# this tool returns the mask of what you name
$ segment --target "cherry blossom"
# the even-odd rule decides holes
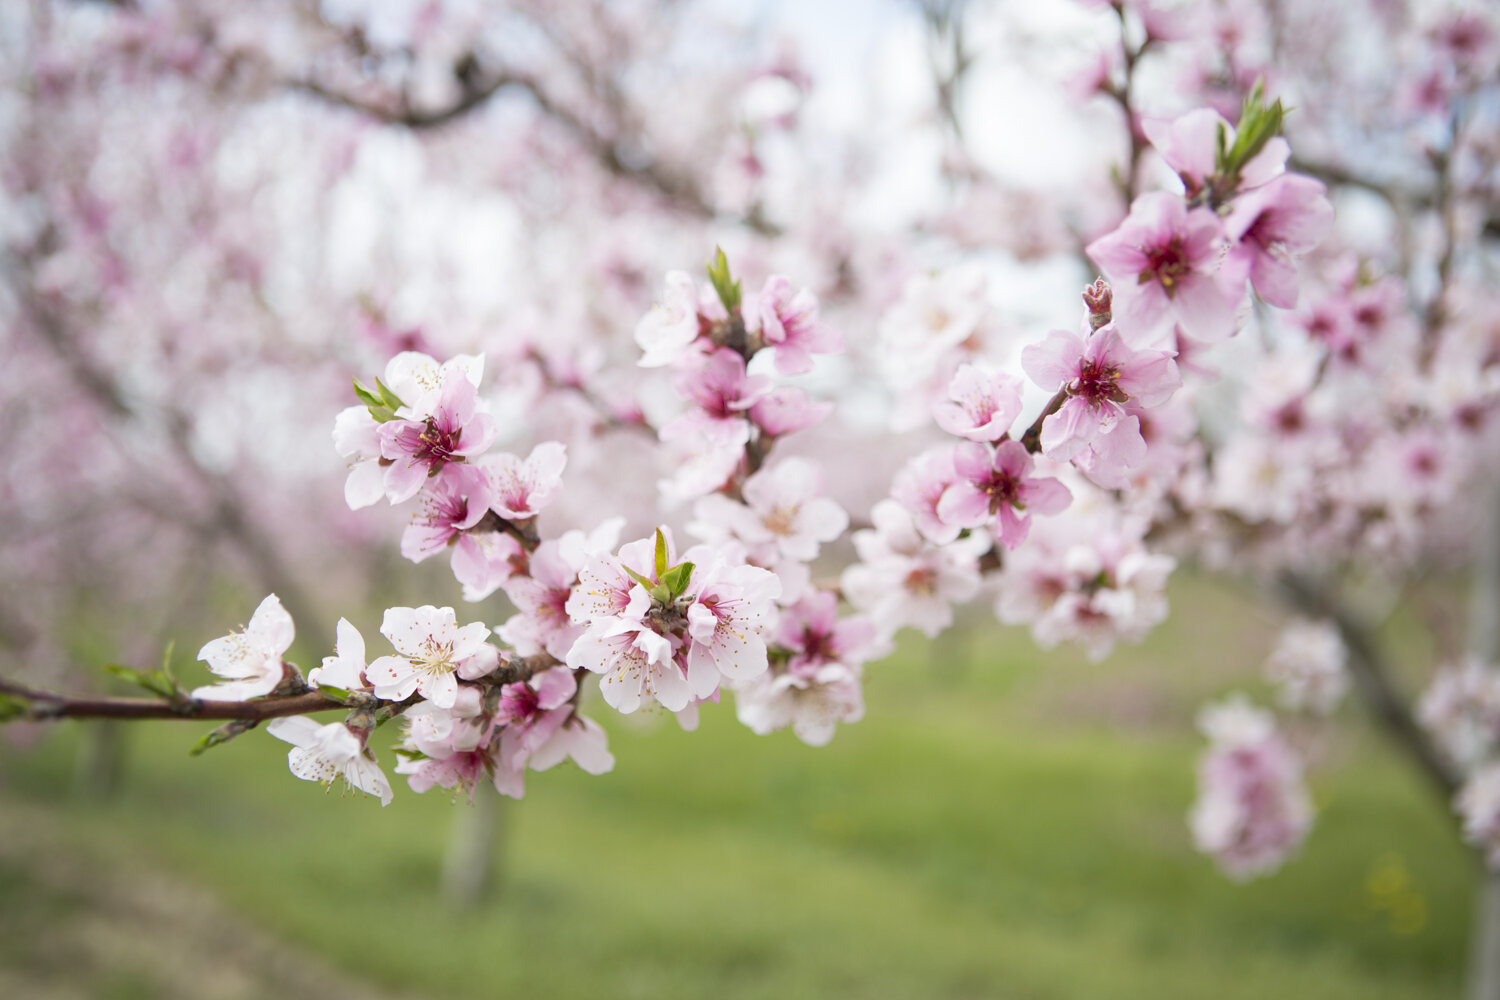
[[[245,629],[208,642],[199,650],[198,659],[205,662],[212,673],[227,680],[223,683],[194,689],[191,697],[211,700],[232,701],[269,695],[281,682],[287,670],[283,658],[294,638],[294,623],[275,594],[270,594],[259,604]]]
[[[992,451],[984,445],[970,441],[957,447],[953,458],[957,479],[943,494],[938,506],[938,515],[945,522],[963,527],[978,527],[991,522],[995,536],[1007,549],[1014,549],[1024,541],[1030,527],[1030,512],[1047,515],[1060,513],[1071,501],[1071,492],[1056,478],[1032,476],[1034,463],[1031,456],[1018,441],[1003,441]]]
[[[267,726],[268,734],[294,745],[288,753],[289,768],[296,777],[328,786],[342,777],[345,786],[378,797],[383,807],[393,800],[393,792],[387,778],[364,746],[364,733],[338,722],[321,725],[304,716],[272,719]]]
[[[948,387],[948,402],[936,404],[933,409],[936,422],[943,430],[972,441],[993,442],[1004,436],[1022,409],[1022,381],[1015,376],[1005,372],[987,373],[976,365],[964,364],[959,367]]]
[[[379,698],[401,701],[416,693],[441,708],[452,707],[458,694],[458,680],[479,677],[492,671],[498,663],[498,650],[485,642],[490,630],[481,621],[458,627],[454,609],[428,605],[416,608],[400,607],[387,609],[380,630],[396,649],[398,654],[380,657],[368,665],[366,674]]]
[[[559,442],[549,441],[537,445],[524,460],[505,452],[486,455],[476,463],[488,485],[487,495],[490,507],[503,517],[520,520],[534,517],[551,502],[562,486],[562,473],[567,461],[565,446]]]
[[[776,370],[783,375],[801,374],[813,369],[812,354],[842,353],[844,349],[843,337],[818,317],[818,299],[809,289],[803,289],[794,293],[789,279],[780,275],[770,275],[758,296],[746,304],[746,328],[752,333],[759,333],[766,344],[774,348]]]
[[[1224,224],[1211,210],[1203,207],[1188,209],[1179,196],[1153,191],[1134,200],[1128,218],[1114,231],[1090,243],[1086,251],[1115,288],[1115,319],[1137,344],[1151,343],[1155,333],[1176,323],[1188,337],[1207,342],[1218,342],[1234,334],[1237,324],[1234,310],[1240,295],[1217,274],[1226,239]]]
[[[1242,880],[1275,871],[1300,844],[1311,826],[1312,804],[1302,781],[1301,764],[1277,732],[1271,713],[1252,707],[1241,695],[1204,708],[1199,717],[1199,727],[1211,744],[1199,767],[1198,796],[1189,819],[1198,850],[1211,854],[1228,876]]]

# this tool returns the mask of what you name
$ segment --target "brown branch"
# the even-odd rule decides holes
[[[178,702],[149,698],[99,697],[73,697],[35,690],[0,678],[0,692],[30,703],[20,717],[39,720],[67,718],[162,719],[204,719],[257,721],[338,709],[348,710],[346,706],[317,691],[289,696],[243,701],[216,701],[189,698]]]
[[[1426,733],[1416,722],[1405,699],[1397,692],[1392,679],[1392,671],[1372,630],[1325,588],[1296,573],[1288,572],[1280,576],[1282,597],[1297,610],[1329,620],[1335,625],[1349,653],[1349,666],[1354,683],[1366,705],[1384,731],[1428,779],[1447,805],[1462,783],[1461,776],[1438,751]]]
[[[1034,454],[1040,451],[1040,436],[1043,424],[1046,418],[1057,412],[1070,395],[1065,385],[1049,401],[1041,412],[1020,438],[1022,444],[1028,452]]]
[[[101,697],[75,697],[37,690],[0,678],[0,694],[25,703],[16,717],[35,720],[74,718],[143,720],[161,719],[235,720],[257,722],[282,717],[374,706],[375,702],[358,702],[359,696],[370,697],[368,692],[351,692],[352,699],[359,704],[347,704],[322,691],[314,690],[292,695],[237,701],[221,701],[187,698],[174,701],[154,698]],[[562,664],[548,653],[539,655],[511,660],[473,683],[494,688],[527,680],[541,672]],[[414,698],[403,702],[383,702],[379,707],[397,712],[416,702]]]

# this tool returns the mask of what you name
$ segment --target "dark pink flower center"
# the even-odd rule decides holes
[[[1083,360],[1080,365],[1079,374],[1070,387],[1071,394],[1082,398],[1091,406],[1097,408],[1108,402],[1123,403],[1131,397],[1119,387],[1120,372],[1119,365],[1089,360]]]
[[[424,428],[413,443],[412,453],[415,458],[427,463],[431,474],[435,474],[442,465],[453,460],[453,455],[460,447],[461,430],[438,426],[434,418],[429,416],[426,420]]]
[[[1138,284],[1146,284],[1154,280],[1159,282],[1169,297],[1174,296],[1178,282],[1192,271],[1192,265],[1180,236],[1173,236],[1167,243],[1144,249],[1147,264],[1139,275]]]

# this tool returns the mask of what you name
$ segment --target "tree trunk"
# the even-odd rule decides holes
[[[477,787],[472,803],[456,805],[449,843],[444,859],[441,877],[441,893],[446,903],[456,908],[473,907],[498,893],[504,882],[504,865],[495,860],[505,856],[505,821],[510,807],[491,788]]]
[[[1494,664],[1500,651],[1500,476],[1491,471],[1489,481],[1485,484],[1476,540],[1469,642],[1470,652],[1484,663]],[[1481,858],[1481,877],[1470,939],[1469,1000],[1500,1000],[1500,873],[1487,871]]]

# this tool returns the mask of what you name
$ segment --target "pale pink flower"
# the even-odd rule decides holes
[[[861,616],[838,619],[838,596],[831,591],[813,590],[782,612],[775,643],[790,654],[786,666],[787,672],[810,680],[824,667],[832,664],[855,665],[886,655],[892,650],[889,642],[880,640],[873,622]]]
[[[939,546],[933,544],[919,532],[911,514],[898,502],[889,499],[878,502],[871,510],[872,529],[855,532],[852,537],[861,561],[846,568],[841,577],[841,589],[849,602],[875,622],[881,636],[890,636],[903,626],[915,626],[932,638],[953,623],[952,605],[973,599],[981,585],[977,558],[991,546],[987,536],[977,534]]]
[[[1143,408],[1164,404],[1182,383],[1170,352],[1130,349],[1111,322],[1082,339],[1067,331],[1052,331],[1043,342],[1023,348],[1022,365],[1029,377],[1046,391],[1066,390],[1067,398],[1043,423],[1040,444],[1047,457],[1066,462],[1088,449],[1095,453],[1087,463],[1108,473],[1138,465],[1145,457],[1146,444],[1140,433],[1138,420],[1128,414],[1124,404],[1133,400]]]
[[[529,574],[512,577],[505,585],[506,593],[519,612],[496,630],[497,634],[522,657],[545,652],[561,660],[584,630],[569,617],[567,605],[579,573],[591,555],[607,553],[616,546],[624,518],[612,518],[587,535],[575,529],[556,539],[542,542],[531,556]]]
[[[1323,183],[1298,174],[1286,174],[1234,199],[1223,225],[1231,243],[1224,266],[1226,275],[1247,274],[1258,296],[1271,305],[1289,309],[1296,305],[1298,292],[1297,259],[1317,246],[1327,234],[1333,222],[1333,208],[1326,197]]]
[[[604,731],[590,720],[577,715],[572,702],[577,691],[577,683],[571,671],[563,666],[539,673],[526,682],[504,686],[493,721],[503,727],[493,781],[497,791],[518,799],[524,792],[523,769],[545,770],[571,756],[582,769],[591,774],[602,774],[612,769],[614,760],[608,750]]]
[[[956,539],[962,530],[960,526],[944,519],[939,513],[939,506],[945,493],[959,478],[953,462],[953,448],[938,445],[907,461],[894,477],[890,496],[909,513],[919,531],[928,539],[937,544],[946,544]]]
[[[699,294],[693,279],[685,272],[673,271],[666,274],[664,295],[638,323],[634,332],[635,341],[645,353],[638,363],[641,367],[658,367],[671,364],[688,354],[700,331],[698,304]]]
[[[211,673],[226,679],[225,683],[197,688],[191,694],[192,698],[221,701],[236,701],[268,695],[281,683],[286,669],[283,658],[294,638],[294,622],[273,593],[260,603],[245,629],[208,642],[200,649],[197,659],[206,662]]]
[[[1438,670],[1418,703],[1417,716],[1449,758],[1466,770],[1493,755],[1500,746],[1500,668],[1471,656],[1458,664],[1446,664]]]
[[[1297,619],[1286,626],[1265,665],[1266,677],[1277,686],[1282,705],[1293,710],[1309,710],[1322,715],[1328,714],[1346,694],[1351,682],[1346,668],[1347,652],[1337,628],[1332,622]]]
[[[346,786],[379,797],[383,806],[391,804],[393,793],[388,779],[365,747],[365,733],[338,722],[321,725],[303,715],[272,719],[267,726],[268,734],[294,745],[288,754],[289,768],[294,775],[303,780],[315,781],[327,786],[341,777]]]
[[[809,672],[764,673],[735,690],[736,714],[740,722],[761,736],[790,725],[797,737],[809,746],[824,746],[832,740],[837,723],[855,723],[865,715],[859,667],[840,663],[831,663]]]
[[[799,374],[812,370],[812,354],[842,353],[845,349],[842,335],[818,318],[818,299],[809,289],[802,289],[794,294],[789,279],[780,275],[770,275],[760,293],[746,302],[744,312],[747,330],[752,333],[759,332],[765,344],[775,348],[775,364],[778,372],[785,375]]]
[[[1189,817],[1196,848],[1212,856],[1231,878],[1245,879],[1275,871],[1300,844],[1312,825],[1312,805],[1303,782],[1300,761],[1276,731],[1271,713],[1253,707],[1240,695],[1207,707],[1199,715],[1199,727],[1211,742],[1198,770],[1198,798]]]
[[[750,439],[750,423],[744,419],[715,420],[696,410],[662,428],[659,439],[670,446],[670,459],[676,471],[671,478],[659,480],[663,501],[670,506],[716,491],[725,485],[743,460],[745,447]]]
[[[1022,381],[1008,372],[990,373],[973,364],[962,364],[948,386],[948,402],[935,403],[933,407],[934,419],[944,431],[976,442],[994,442],[1005,436],[1022,408]]]
[[[1175,322],[1188,337],[1214,343],[1233,335],[1237,325],[1236,310],[1241,294],[1230,280],[1228,290],[1217,272],[1225,238],[1223,222],[1208,208],[1187,209],[1180,197],[1161,191],[1138,196],[1128,217],[1112,232],[1088,245],[1086,252],[1112,284],[1115,294],[1114,319],[1138,343],[1148,342],[1156,331]]]
[[[821,543],[830,542],[839,537],[848,526],[848,514],[833,500],[821,495],[821,473],[811,461],[793,457],[767,466],[745,480],[742,489],[745,505],[754,515],[754,520],[741,523],[737,536],[750,547],[769,543],[781,558],[807,562],[817,557]]]
[[[1188,199],[1195,198],[1217,171],[1216,156],[1218,129],[1224,129],[1226,149],[1233,145],[1237,131],[1216,110],[1200,107],[1173,119],[1144,117],[1141,121],[1141,129],[1146,138],[1183,181]],[[1273,136],[1259,153],[1242,168],[1238,188],[1242,191],[1263,185],[1282,173],[1291,149],[1283,138]]]
[[[483,473],[488,487],[487,495],[490,507],[503,517],[518,520],[534,517],[553,500],[562,487],[562,473],[566,465],[566,448],[561,442],[547,441],[536,445],[524,461],[510,452],[484,456],[476,465]]]
[[[427,606],[417,608],[399,607],[387,609],[384,615],[381,631],[397,650],[397,655],[384,656],[369,664],[365,672],[379,698],[401,702],[416,692],[442,709],[453,706],[458,694],[458,678],[473,679],[493,671],[498,664],[498,650],[486,642],[490,629],[480,621],[458,627],[454,608]]]
[[[469,531],[459,536],[453,547],[450,565],[455,577],[462,584],[464,600],[471,602],[483,600],[517,574],[525,572],[527,561],[526,551],[516,539],[508,533],[489,531],[477,532]]]
[[[967,442],[955,447],[953,460],[957,478],[942,496],[936,512],[943,521],[964,528],[971,528],[989,524],[997,539],[1008,549],[1015,549],[1028,535],[1031,512],[1047,515],[1060,513],[1071,503],[1072,493],[1056,478],[1032,476],[1034,461],[1021,443],[1012,440],[1002,442],[993,450],[977,442]]]
[[[601,674],[600,690],[606,702],[622,714],[632,713],[645,701],[654,700],[670,711],[681,711],[693,698],[695,685],[691,684],[684,668],[677,662],[672,642],[638,620],[616,618],[599,621],[570,647],[566,662],[569,667],[586,669]],[[700,689],[708,685],[701,681],[695,686]]]
[[[335,654],[324,658],[320,667],[314,668],[308,673],[307,682],[313,687],[331,686],[348,691],[369,687],[363,673],[366,666],[366,647],[362,636],[354,626],[342,617],[336,625]]]
[[[345,500],[351,510],[358,510],[376,504],[385,494],[386,469],[380,463],[381,456],[379,426],[365,405],[357,405],[342,410],[336,418],[333,433],[335,448],[340,456],[349,460],[349,472],[345,485]]]
[[[488,509],[478,498],[472,503],[460,490],[460,485],[448,478],[438,477],[428,481],[417,497],[417,509],[402,536],[401,555],[414,562],[419,562],[445,549],[453,539],[478,523]]]
[[[393,503],[403,502],[416,494],[427,479],[440,475],[453,475],[459,478],[458,490],[471,495],[475,492],[476,482],[471,470],[458,471],[454,464],[479,455],[489,447],[498,433],[498,424],[491,415],[481,410],[474,385],[458,371],[447,376],[430,414],[419,420],[394,419],[379,425],[380,455],[389,462],[385,472],[386,497]]]
[[[1002,623],[1028,625],[1037,644],[1048,649],[1066,641],[1078,641],[1095,662],[1107,656],[1117,641],[1137,641],[1167,617],[1166,582],[1176,562],[1170,557],[1148,552],[1140,541],[1143,524],[1115,524],[1109,516],[1086,517],[1086,512],[1076,517],[1043,520],[1036,523],[1027,544],[1008,554],[998,578],[996,613]]]
[[[707,673],[710,663],[719,676],[731,681],[749,680],[767,669],[767,652],[763,634],[774,625],[775,599],[781,594],[781,584],[777,576],[766,569],[716,558],[706,566],[699,564],[689,588],[693,600],[686,608],[689,645],[687,652],[689,681]],[[719,684],[717,675],[711,688],[707,678],[693,685],[695,696],[707,698]]]
[[[405,351],[394,355],[387,364],[383,382],[404,403],[397,416],[405,419],[421,422],[436,411],[447,383],[454,378],[461,378],[477,388],[482,380],[485,362],[484,355],[458,355],[441,363],[423,352]]]
[[[826,401],[812,401],[802,389],[794,387],[783,387],[774,390],[758,399],[749,410],[750,419],[768,436],[781,436],[805,429],[822,421],[833,411],[834,403]]]
[[[744,419],[746,411],[771,391],[771,378],[761,375],[747,376],[744,358],[738,352],[723,347],[679,367],[672,384],[680,396],[692,403],[703,413],[714,419]]]

